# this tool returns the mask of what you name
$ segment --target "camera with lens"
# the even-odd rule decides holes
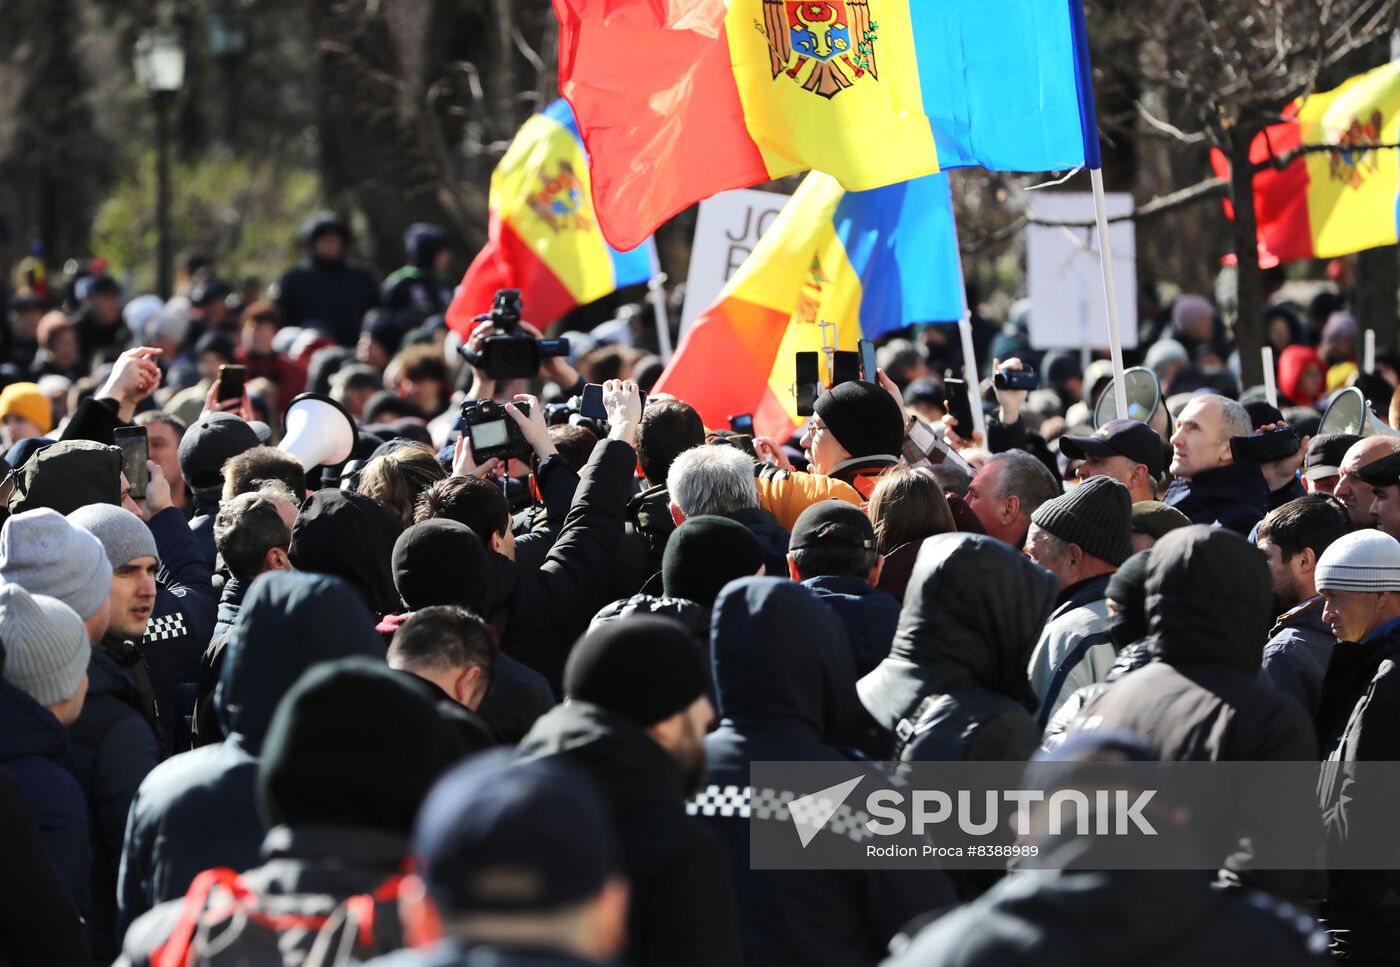
[[[483,341],[479,352],[474,352],[463,346],[459,351],[467,361],[493,379],[498,380],[533,378],[538,373],[542,358],[569,356],[570,346],[567,339],[536,339],[521,330],[522,306],[520,290],[508,289],[496,292],[491,312],[476,318],[480,322],[490,322],[495,333]]]
[[[526,440],[520,427],[500,403],[487,399],[478,401],[468,400],[463,402],[460,411],[459,429],[468,435],[474,457],[479,464],[493,458],[529,460],[535,451]],[[514,402],[514,406],[525,416],[529,416],[530,408],[527,402]]]

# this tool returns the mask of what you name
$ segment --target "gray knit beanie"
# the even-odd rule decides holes
[[[1032,523],[1064,541],[1078,545],[1088,554],[1116,567],[1122,564],[1132,553],[1131,542],[1132,502],[1129,492],[1122,484],[1107,476],[1095,476],[1070,490],[1065,494],[1042,505],[1032,515]]]
[[[98,538],[114,571],[139,557],[159,557],[157,546],[147,524],[125,508],[93,503],[70,513],[67,518],[70,523]]]
[[[94,536],[74,526],[53,509],[43,508],[11,516],[0,529],[0,580],[21,585],[32,594],[41,594],[56,598],[68,605],[85,621],[95,613],[108,596],[111,588],[112,569],[101,544]]]
[[[45,706],[54,705],[74,697],[88,668],[91,649],[83,622],[69,606],[52,597],[31,594],[17,583],[0,584],[0,639],[5,643],[6,655],[3,678]]]

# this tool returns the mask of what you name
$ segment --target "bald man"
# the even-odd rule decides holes
[[[1400,438],[1387,436],[1373,436],[1361,440],[1348,449],[1340,466],[1340,476],[1333,493],[1346,507],[1354,529],[1368,529],[1376,527],[1377,519],[1371,512],[1374,495],[1372,485],[1360,479],[1357,474],[1362,468],[1396,452],[1400,452]]]

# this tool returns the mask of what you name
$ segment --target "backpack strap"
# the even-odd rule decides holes
[[[154,951],[151,960],[152,967],[185,967],[195,932],[214,889],[221,888],[229,893],[236,903],[246,903],[253,895],[236,871],[230,868],[217,868],[204,871],[197,875],[186,893],[179,915],[168,939]]]

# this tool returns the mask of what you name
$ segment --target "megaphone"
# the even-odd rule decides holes
[[[1163,403],[1160,384],[1155,373],[1150,369],[1143,367],[1134,367],[1124,371],[1125,392],[1128,402],[1127,411],[1129,419],[1149,424],[1166,442],[1172,434],[1172,421]],[[1093,425],[1096,429],[1118,418],[1115,387],[1111,381],[1100,395],[1093,412]]]
[[[1366,437],[1379,435],[1400,436],[1400,430],[1393,429],[1374,413],[1361,390],[1355,387],[1348,387],[1338,392],[1326,410],[1318,429],[1319,435],[1340,433]]]
[[[314,393],[304,393],[291,400],[284,414],[285,435],[278,449],[297,458],[305,471],[321,466],[342,464],[351,456],[356,439],[357,429],[354,420],[343,406],[326,396]]]

